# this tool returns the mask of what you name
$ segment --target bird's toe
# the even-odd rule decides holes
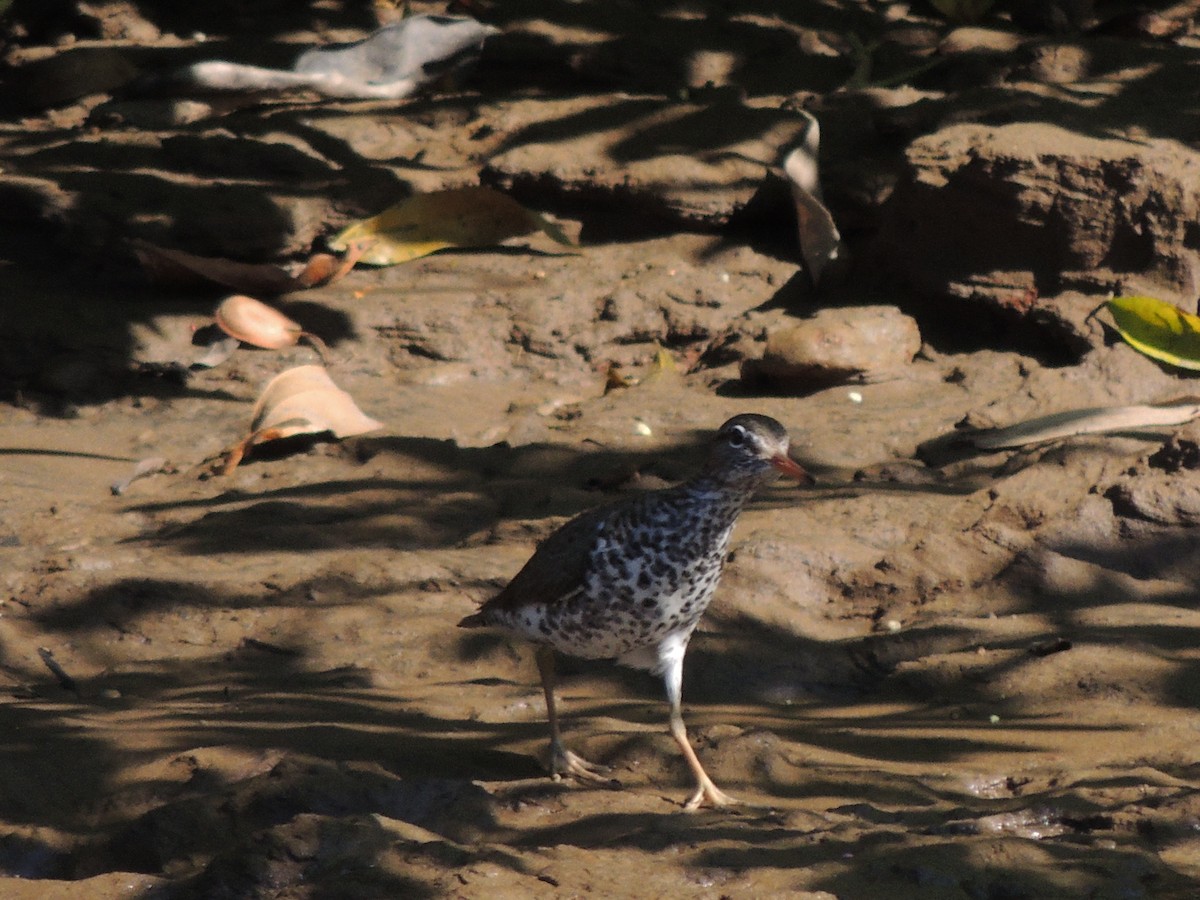
[[[561,746],[551,747],[551,758],[550,767],[552,775],[556,780],[565,776],[572,777],[581,781],[596,783],[610,784],[615,781],[611,776],[612,768],[591,762]]]
[[[684,804],[684,811],[693,812],[703,807],[722,808],[732,806],[741,805],[741,801],[727,794],[718,788],[710,780],[700,785],[690,799]]]

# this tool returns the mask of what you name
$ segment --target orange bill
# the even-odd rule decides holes
[[[815,483],[815,479],[797,463],[789,457],[781,454],[776,456],[771,459],[771,463],[774,467],[787,476],[795,478],[802,483],[810,485]]]

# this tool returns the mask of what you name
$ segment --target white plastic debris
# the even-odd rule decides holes
[[[327,96],[352,99],[398,99],[411,95],[442,76],[476,60],[484,42],[500,30],[469,17],[418,15],[381,28],[360,42],[311,48],[302,53],[291,70],[274,69],[221,60],[206,61],[188,66],[178,74],[184,82],[204,88],[225,91],[261,91],[310,89]]]

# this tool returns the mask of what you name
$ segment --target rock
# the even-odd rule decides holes
[[[872,380],[894,374],[909,364],[921,347],[921,338],[916,322],[896,308],[887,305],[822,310],[796,326],[769,335],[765,354],[761,360],[746,360],[741,375],[748,381],[765,381],[779,388],[805,390],[854,379]]]
[[[88,123],[99,128],[125,127],[143,129],[157,129],[176,128],[201,121],[217,114],[217,108],[207,102],[185,99],[137,99],[109,101],[98,106],[89,114]]]
[[[807,118],[776,107],[752,107],[730,99],[706,105],[623,95],[604,95],[589,99],[523,100],[508,104],[496,118],[509,135],[483,171],[483,180],[506,189],[555,196],[558,200],[606,203],[629,211],[630,216],[649,214],[666,222],[690,226],[720,227],[746,208],[763,187],[768,170],[776,164],[782,147],[793,144],[810,124]],[[787,195],[781,180],[776,180],[781,207]]]
[[[1022,74],[1033,80],[1047,84],[1067,84],[1079,81],[1087,77],[1091,63],[1091,57],[1088,51],[1082,47],[1069,43],[1050,43],[1040,45],[1033,49],[1030,61]]]
[[[938,47],[938,52],[943,55],[956,55],[966,53],[980,53],[989,54],[1010,53],[1016,50],[1024,43],[1025,39],[1022,35],[1012,31],[974,26],[962,26],[953,30],[943,38]]]
[[[1072,289],[1088,293],[1146,291],[1168,300],[1192,305],[1200,287],[1200,248],[1195,239],[1195,223],[1200,215],[1200,153],[1173,140],[1142,136],[1136,140],[1101,139],[1046,123],[1023,123],[997,127],[969,124],[949,126],[914,142],[907,151],[908,169],[882,213],[882,226],[875,246],[880,264],[921,292],[945,298],[983,300],[1019,321],[1046,317],[1047,298]]]
[[[1124,518],[1138,519],[1158,525],[1192,527],[1200,524],[1200,485],[1160,472],[1150,475],[1132,477],[1112,486],[1103,495],[1110,501],[1115,514]]]

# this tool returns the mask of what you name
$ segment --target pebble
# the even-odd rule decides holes
[[[909,365],[922,345],[917,323],[897,308],[888,306],[865,306],[821,310],[811,318],[768,335],[766,350],[761,360],[748,360],[743,364],[742,377],[751,382],[766,381],[778,388],[808,390],[848,381],[868,381],[896,375]]]
[[[1017,50],[1026,39],[1017,32],[981,27],[965,26],[953,29],[941,42],[937,50],[943,55],[953,55],[984,52],[997,53],[1010,53]]]

